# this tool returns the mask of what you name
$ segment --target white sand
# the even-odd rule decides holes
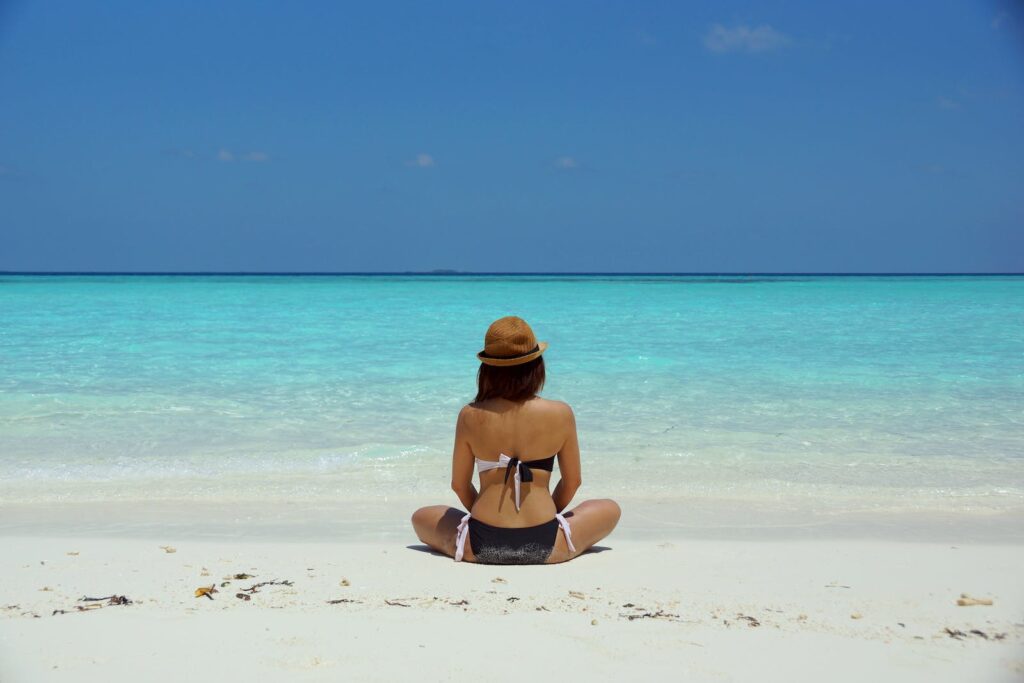
[[[555,567],[503,567],[463,564],[399,543],[351,543],[196,540],[192,538],[34,538],[6,536],[0,566],[0,681],[6,683],[55,681],[356,680],[615,680],[654,677],[703,681],[1007,681],[1024,679],[1024,545],[966,545],[838,539],[751,541],[607,539],[607,549]],[[125,594],[134,604],[78,613],[79,598]],[[240,571],[257,575],[219,589],[213,600],[193,597],[193,590]],[[264,586],[247,602],[235,597],[241,588],[272,579],[292,581],[292,585]],[[961,592],[995,601],[993,606],[957,607]],[[947,627],[967,634],[961,641],[947,635]]]

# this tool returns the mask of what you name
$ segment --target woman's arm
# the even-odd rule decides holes
[[[451,487],[467,510],[470,511],[478,496],[478,492],[472,481],[475,459],[467,438],[466,420],[468,413],[468,405],[461,410],[457,420],[453,452],[452,473]]]
[[[582,482],[579,446],[575,419],[571,407],[565,405],[568,422],[568,431],[566,441],[558,453],[558,460],[560,475],[560,479],[554,490],[552,496],[558,512],[562,512],[569,504]]]

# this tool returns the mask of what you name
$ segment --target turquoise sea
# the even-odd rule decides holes
[[[505,314],[521,315],[549,345],[546,396],[568,401],[576,411],[584,462],[584,497],[605,496],[833,511],[1004,512],[1024,509],[1024,277],[914,276],[5,276],[0,277],[0,503],[115,501],[300,501],[447,500],[452,431],[459,407],[473,397],[478,352],[488,323]]]

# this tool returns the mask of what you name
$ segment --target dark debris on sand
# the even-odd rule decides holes
[[[293,586],[293,582],[289,580],[279,580],[281,581],[275,580],[266,581],[255,584],[247,588],[240,589],[242,592],[252,594],[259,592],[258,589],[264,586],[273,585]]]
[[[124,606],[133,604],[133,601],[123,595],[112,595],[103,597],[92,597],[84,596],[78,599],[81,602],[86,602],[87,604],[74,606],[74,610],[56,609],[52,611],[51,616],[76,612],[90,611],[101,608],[105,606]]]
[[[678,620],[680,615],[667,613],[661,610],[659,610],[655,612],[648,611],[632,614],[620,614],[619,616],[628,620],[633,621],[639,619],[655,619]]]
[[[978,637],[984,640],[1003,640],[1007,637],[1007,633],[1000,633],[990,634],[978,629],[972,629],[966,632],[958,629],[954,629],[946,627],[943,632],[949,637],[958,640],[964,640],[973,636]]]

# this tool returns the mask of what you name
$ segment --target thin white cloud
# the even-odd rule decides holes
[[[959,108],[960,104],[959,102],[953,99],[948,97],[941,96],[937,98],[937,106],[941,109],[950,110]]]
[[[754,53],[766,52],[784,47],[791,42],[789,37],[766,24],[754,27],[740,25],[729,28],[719,24],[714,24],[704,38],[704,45],[710,51],[716,53],[741,52]]]
[[[0,164],[0,182],[17,182],[25,180],[30,177],[22,170],[8,165]]]
[[[162,154],[168,157],[172,157],[186,159],[195,159],[200,156],[192,149],[186,148],[165,148],[162,152]]]
[[[992,29],[999,30],[1004,23],[1009,19],[1009,15],[1006,11],[999,13],[992,19],[991,24]]]
[[[423,168],[426,168],[435,166],[435,160],[430,154],[420,153],[413,159],[406,162],[407,166]]]
[[[216,155],[217,160],[224,162],[231,162],[238,161],[259,163],[268,162],[270,159],[270,155],[263,151],[250,151],[242,153],[237,153],[225,148],[221,148]]]
[[[636,38],[640,44],[647,46],[654,46],[658,44],[657,38],[650,33],[642,29],[636,31]]]
[[[570,156],[562,156],[554,159],[554,167],[561,169],[574,169],[578,168],[578,163],[576,159]]]

